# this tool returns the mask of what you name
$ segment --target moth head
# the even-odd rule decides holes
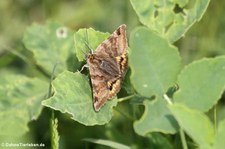
[[[85,45],[89,51],[87,53],[87,50],[82,50],[82,51],[84,55],[85,60],[89,59],[90,55],[94,54],[93,53],[93,49],[91,49],[89,45],[88,46],[87,42],[84,42]]]
[[[94,62],[95,56],[94,54],[87,54],[86,57],[87,60],[92,63]]]
[[[83,48],[84,46],[84,49],[81,49],[84,55],[84,59],[87,60],[88,59],[90,54],[93,54],[94,51],[90,46],[88,38],[88,33],[86,28],[86,35],[85,36],[87,37],[82,39],[82,40],[84,44]]]

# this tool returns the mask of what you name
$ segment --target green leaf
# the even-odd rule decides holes
[[[103,42],[111,34],[107,33],[103,33],[95,30],[91,28],[87,29],[81,29],[77,31],[74,35],[75,48],[76,54],[77,57],[79,61],[83,61],[85,58],[86,54],[90,53],[91,51],[89,50],[93,50],[97,48],[99,44]]]
[[[32,120],[37,118],[39,115],[42,109],[41,102],[45,97],[47,95],[48,89],[48,84],[45,82],[39,79],[35,78],[30,78],[20,75],[8,75],[4,77],[1,77],[0,84],[0,120],[1,118],[0,127],[0,135],[19,136],[27,132],[28,130],[27,123]]]
[[[26,48],[32,52],[33,52],[35,60],[36,60],[37,64],[50,74],[55,64],[57,64],[57,68],[55,73],[57,74],[67,69],[68,65],[67,62],[70,58],[72,56],[74,61],[76,62],[75,52],[73,52],[74,50],[73,37],[73,33],[67,28],[62,26],[62,25],[55,23],[51,22],[46,25],[47,26],[42,26],[37,24],[33,24],[31,27],[27,28],[27,29],[24,35],[23,41]],[[74,67],[78,68],[79,64],[74,64],[73,68]]]
[[[190,109],[180,104],[172,104],[174,105],[170,105],[169,108],[178,122],[181,128],[184,129],[187,134],[198,144],[200,148],[205,149],[210,149],[212,144],[214,140],[215,134],[213,126],[211,122],[207,116],[203,113],[199,111]]]
[[[139,27],[132,32],[130,40],[131,51],[129,51],[129,61],[132,73],[131,76],[131,81],[134,87],[140,94],[144,96],[149,97],[155,94],[161,96],[167,91],[169,87],[173,85],[175,81],[180,70],[181,64],[181,59],[179,55],[178,51],[175,47],[170,45],[166,40],[160,37],[151,31],[147,28],[143,27]]]
[[[42,102],[43,105],[52,108],[52,109],[61,111],[63,113],[68,113],[72,115],[72,119],[81,123],[85,125],[102,125],[106,123],[111,119],[112,115],[112,107],[116,105],[117,104],[117,100],[112,100],[107,102],[99,112],[95,112],[93,108],[92,94],[91,89],[88,78],[85,76],[79,73],[78,72],[74,73],[67,71],[65,71],[59,75],[58,76],[52,83],[52,86],[55,92],[53,96],[50,98]]]
[[[225,139],[225,120],[224,120],[220,122],[218,128],[215,139],[214,149],[220,149],[224,148],[225,144],[224,137]]]
[[[116,142],[108,140],[98,139],[87,138],[82,140],[86,141],[98,144],[104,145],[112,148],[123,149],[130,149],[130,147]]]
[[[179,89],[174,95],[174,101],[177,102],[184,104],[189,107],[192,108],[197,109],[201,111],[206,111],[210,109],[213,105],[217,103],[218,100],[221,96],[225,88],[225,57],[221,55],[221,57],[212,58],[199,60],[188,65],[184,68],[178,78],[178,81]]]
[[[156,31],[161,35],[166,38],[171,42],[174,42],[184,35],[184,34],[195,22],[200,20],[206,10],[207,7],[209,3],[209,0],[196,0],[198,1],[184,0],[169,1],[161,0],[155,1],[143,0],[131,0],[131,3],[139,18],[139,19],[143,24]]]
[[[163,99],[156,99],[152,101],[147,101],[147,100],[144,102],[145,108],[144,114],[142,115],[141,119],[135,122],[134,124],[134,128],[135,132],[139,134],[144,136],[148,134],[146,133],[153,132],[174,133],[178,130],[178,126],[176,121],[173,117],[171,113],[167,107],[167,102]]]

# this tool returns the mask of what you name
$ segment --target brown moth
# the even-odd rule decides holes
[[[126,25],[122,24],[124,25],[119,26],[108,38],[99,45],[93,53],[87,55],[87,62],[89,69],[91,79],[93,94],[93,103],[95,111],[99,111],[101,108],[106,102],[117,94],[121,88],[121,84],[124,77],[126,73],[128,66],[127,50]]]

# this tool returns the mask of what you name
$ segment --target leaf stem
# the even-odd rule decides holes
[[[117,108],[114,110],[123,116],[131,121],[132,121],[136,120],[131,116],[127,114],[126,114],[122,111],[118,109],[120,108]]]
[[[163,96],[166,101],[171,105],[172,105],[172,102],[170,98],[165,94]]]
[[[183,129],[180,128],[179,132],[180,134],[182,145],[183,149],[188,149],[186,140],[185,135]]]
[[[214,109],[214,129],[216,133],[217,131],[217,109],[215,104]]]
[[[51,84],[53,80],[54,76],[55,68],[56,70],[57,63],[56,63],[53,68],[50,80],[49,84],[48,97],[46,98],[50,98],[51,96],[52,87]]]
[[[50,126],[51,134],[51,149],[56,149],[56,147],[54,139],[55,139],[54,130],[55,119],[54,110],[51,110]],[[54,77],[54,73],[57,65],[57,63],[56,63],[53,68],[49,84],[48,97],[49,99],[51,96],[52,87],[51,84],[52,82]]]
[[[44,70],[39,66],[37,65],[31,60],[26,56],[25,56],[19,52],[15,50],[10,47],[6,46],[1,46],[1,42],[0,44],[0,48],[3,48],[7,51],[16,56],[22,60],[27,64],[30,66],[35,68],[36,66],[37,70],[41,71],[39,72],[43,74],[41,75],[48,76],[49,76],[47,72],[44,71],[46,70]]]
[[[121,98],[118,99],[118,102],[122,102],[127,100],[135,96],[136,95],[131,95],[129,96],[128,96]]]
[[[26,57],[17,51],[12,49],[11,47],[5,46],[0,46],[5,49],[9,52],[18,57],[28,64],[33,65],[35,64],[33,63]]]
[[[54,146],[54,137],[53,133],[54,129],[53,131],[54,123],[54,112],[52,109],[51,112],[50,124],[51,138],[51,149],[52,149],[56,148]]]

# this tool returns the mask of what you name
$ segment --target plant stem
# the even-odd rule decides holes
[[[55,68],[56,70],[57,63],[56,63],[53,68],[50,80],[49,85],[48,94],[48,98],[52,97],[51,96],[52,88],[51,84],[53,80],[54,76]]]
[[[56,147],[54,142],[55,142],[54,140],[55,138],[53,130],[54,132],[53,128],[54,129],[55,118],[54,114],[54,110],[51,110],[50,126],[51,134],[51,149],[56,149]],[[51,97],[52,89],[51,83],[52,83],[54,77],[54,73],[57,65],[57,63],[56,63],[53,68],[49,84],[48,97],[49,99]]]
[[[129,96],[128,96],[121,98],[118,99],[118,102],[121,102],[129,99],[135,96],[136,95],[131,95]]]
[[[53,132],[54,130],[53,129],[54,125],[53,127],[54,123],[54,112],[52,109],[51,114],[50,123],[51,137],[51,149],[54,149],[55,148],[54,143],[54,137]]]
[[[171,99],[165,94],[163,96],[166,101],[171,105],[172,103]]]
[[[217,131],[217,109],[215,104],[214,109],[214,129],[216,133]]]
[[[124,114],[126,113],[122,111],[117,108],[117,109],[114,110],[123,116],[131,121],[134,121],[135,119],[129,115],[128,114]]]
[[[28,64],[33,65],[35,64],[33,63],[26,57],[22,54],[15,50],[10,47],[6,46],[0,46],[5,49],[9,52],[13,54],[21,59]]]
[[[182,144],[183,149],[188,149],[186,140],[185,135],[183,129],[179,128],[181,129],[179,130]]]

